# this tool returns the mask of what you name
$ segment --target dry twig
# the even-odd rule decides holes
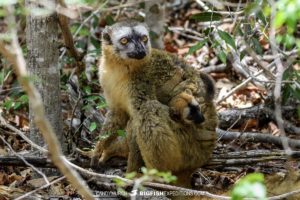
[[[50,157],[53,162],[58,168],[67,178],[70,182],[78,191],[83,197],[90,200],[94,199],[93,195],[87,186],[73,169],[66,163],[59,144],[53,129],[45,115],[44,107],[42,103],[41,97],[37,90],[29,79],[29,75],[26,68],[26,62],[19,44],[16,30],[13,28],[10,30],[12,38],[11,48],[7,48],[7,45],[2,41],[0,41],[0,52],[13,66],[17,75],[19,83],[27,94],[30,102],[32,106],[32,110],[34,114],[34,119],[37,126],[41,132],[45,141],[48,145]],[[11,28],[12,27],[15,27],[16,23],[13,15],[14,11],[13,7],[8,7],[8,12],[9,14],[7,18]]]

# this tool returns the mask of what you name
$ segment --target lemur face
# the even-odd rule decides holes
[[[141,60],[149,54],[150,47],[151,47],[149,39],[149,33],[145,25],[141,23],[130,24],[122,23],[118,23],[104,29],[103,34],[103,39],[106,45],[112,45],[116,54],[118,54],[121,58],[126,59],[131,58],[129,59],[134,59]]]

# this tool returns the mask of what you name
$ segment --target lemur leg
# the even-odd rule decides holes
[[[127,137],[129,149],[128,159],[127,166],[127,173],[135,171],[138,172],[141,167],[144,166],[144,162],[138,145],[136,140],[137,140],[136,136],[138,135],[136,134],[139,128],[140,127],[135,127],[134,124],[132,120],[130,120],[127,126],[127,130],[126,128],[127,133]]]
[[[101,134],[109,134],[108,138],[98,141],[95,148],[93,152],[93,155],[91,161],[91,166],[95,166],[99,163],[97,161],[104,162],[107,160],[111,157],[117,155],[109,155],[116,152],[114,149],[120,148],[116,145],[122,145],[122,142],[116,142],[118,139],[117,131],[121,129],[125,129],[127,124],[128,118],[127,114],[123,112],[119,111],[108,111],[106,115],[106,118],[104,123],[102,127]]]
[[[169,107],[166,106],[155,100],[151,100],[146,102],[141,105],[140,109],[133,122],[135,126],[140,128],[136,131],[136,140],[140,150],[143,159],[147,168],[155,168],[159,170],[176,171],[181,168],[182,158],[181,147],[178,142],[177,137],[174,133],[174,129],[178,128],[175,122],[170,118],[169,113]]]

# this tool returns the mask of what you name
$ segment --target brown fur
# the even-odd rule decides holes
[[[128,145],[129,151],[127,172],[136,171],[143,165],[149,168],[155,168],[162,171],[171,171],[175,174],[189,173],[193,170],[203,165],[208,161],[215,146],[216,138],[215,130],[217,123],[217,117],[214,105],[211,101],[207,102],[207,96],[210,96],[205,81],[196,70],[182,62],[177,57],[163,51],[152,49],[148,55],[142,60],[127,59],[123,59],[118,56],[110,45],[103,43],[100,70],[100,82],[103,88],[105,97],[110,110],[106,116],[106,120],[103,126],[102,132],[110,132],[111,136],[105,140],[97,143],[91,163],[95,165],[97,160],[104,161],[110,157],[107,152],[115,152],[127,150],[123,145]],[[188,125],[173,120],[170,115],[170,107],[181,112],[186,105],[191,99],[195,99],[199,104],[204,115],[207,120],[203,123],[197,126],[192,124]],[[116,142],[118,136],[115,132],[120,129],[126,129],[127,133],[127,139],[123,138],[123,142]],[[122,152],[123,156],[128,155]]]

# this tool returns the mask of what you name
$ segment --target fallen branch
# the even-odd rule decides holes
[[[268,134],[259,133],[251,132],[235,132],[227,131],[217,128],[217,133],[220,139],[220,140],[231,141],[235,139],[245,140],[251,142],[259,142],[275,144],[275,145],[282,146],[282,137],[272,136],[274,135]],[[291,147],[296,148],[300,148],[300,141],[295,139],[291,139],[287,137],[285,137],[285,139],[289,145]]]
[[[250,163],[266,162],[271,161],[281,160],[285,160],[288,158],[284,151],[280,150],[276,151],[262,150],[251,150],[249,151],[230,152],[224,153],[214,153],[210,162],[205,166],[216,166],[221,165],[225,166],[240,165],[246,165]],[[53,168],[55,167],[51,161],[51,160],[46,157],[37,157],[25,156],[24,159],[29,163],[36,167],[47,168]],[[7,166],[26,166],[23,160],[16,156],[0,156],[0,165]],[[101,168],[120,167],[122,165],[126,165],[126,160],[119,158],[113,158]],[[89,162],[86,162],[86,160],[69,160],[69,162],[84,168],[89,168],[90,166]],[[292,158],[296,159],[300,159],[300,151],[293,151]]]
[[[219,127],[223,129],[225,129],[229,128],[232,124],[237,123],[234,125],[238,126],[242,125],[246,120],[251,119],[256,119],[260,122],[261,121],[269,121],[271,120],[276,121],[273,109],[265,105],[257,105],[249,108],[239,109],[231,109],[219,112],[218,114],[219,120]],[[284,120],[284,124],[285,130],[289,132],[289,133],[300,134],[300,128],[295,126],[286,120]],[[282,107],[285,116],[289,115],[291,116],[295,113],[296,115],[296,112],[295,107],[291,106]]]

